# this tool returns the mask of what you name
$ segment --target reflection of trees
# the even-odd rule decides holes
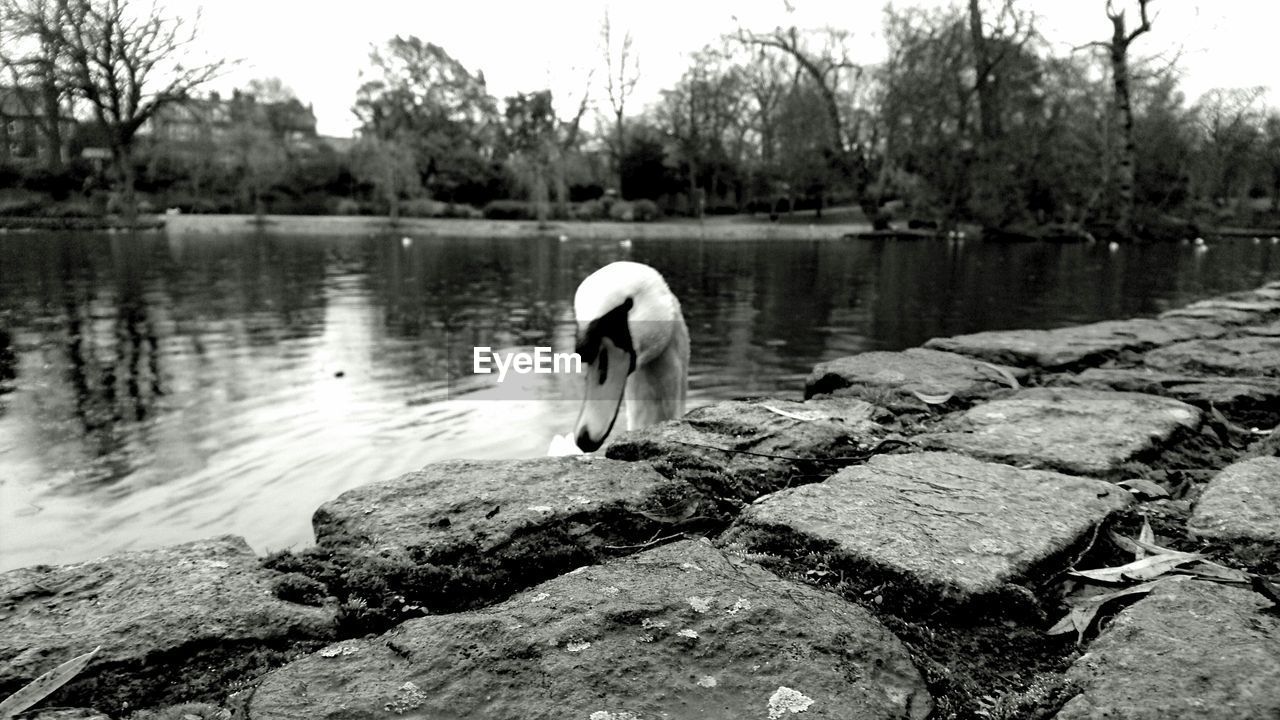
[[[577,280],[573,279],[561,245],[553,239],[514,242],[482,239],[419,239],[406,244],[393,237],[379,238],[375,284],[385,311],[385,325],[392,341],[411,346],[409,372],[428,382],[444,382],[470,365],[473,346],[550,345],[556,327],[570,307]]]

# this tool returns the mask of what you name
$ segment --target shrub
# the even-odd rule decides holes
[[[611,219],[619,221],[630,222],[635,220],[635,207],[633,203],[626,201],[617,201],[609,208],[609,214]]]
[[[635,220],[642,222],[649,222],[661,217],[661,212],[658,206],[654,201],[647,199],[640,199],[632,202],[634,209]]]
[[[400,206],[401,214],[408,217],[433,218],[447,217],[449,204],[426,198],[413,198],[402,202]]]
[[[496,200],[487,204],[483,210],[483,218],[497,220],[527,220],[536,218],[536,214],[532,204],[524,201],[512,200]]]
[[[336,198],[329,201],[329,212],[336,215],[357,215],[361,214],[361,207],[359,202],[351,198]]]
[[[572,217],[579,220],[600,220],[606,217],[605,205],[599,199],[593,199],[576,204],[572,209]]]

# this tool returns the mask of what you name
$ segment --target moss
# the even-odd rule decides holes
[[[321,647],[324,641],[262,643],[263,642],[204,642],[154,654],[140,661],[94,665],[91,673],[70,682],[43,702],[43,706],[93,707],[113,716],[123,716],[134,710],[165,707],[179,703],[199,703],[201,707],[213,707],[225,701],[229,693],[248,687],[268,671]],[[140,713],[139,718],[167,717],[167,715],[146,715]]]
[[[298,572],[289,572],[282,575],[275,580],[273,589],[276,596],[283,600],[299,604],[314,606],[321,606],[328,594],[325,585]]]

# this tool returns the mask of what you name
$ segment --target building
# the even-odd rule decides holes
[[[224,99],[216,92],[204,98],[193,98],[161,108],[152,118],[145,130],[154,150],[175,158],[210,162],[233,166],[243,153],[246,134],[257,134],[278,142],[288,150],[311,148],[316,142],[316,121],[312,107],[292,98],[284,101],[258,102],[253,95],[236,91],[230,99]]]
[[[47,127],[48,103],[42,92],[36,88],[9,85],[0,87],[0,163],[27,166],[51,166],[68,162],[70,154],[70,141],[77,125],[75,119],[57,103],[58,148],[54,149],[50,140],[42,128]]]

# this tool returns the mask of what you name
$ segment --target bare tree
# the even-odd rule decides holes
[[[986,142],[995,138],[1001,133],[998,72],[1005,61],[1020,51],[1034,36],[1031,17],[1015,9],[1014,0],[1002,0],[994,21],[989,28],[984,23],[980,0],[969,0],[968,5],[969,32],[973,55],[974,79],[974,91],[977,101],[981,136]]]
[[[812,79],[823,100],[825,110],[829,117],[832,134],[833,149],[843,155],[849,152],[854,141],[853,133],[847,132],[840,101],[837,95],[841,71],[848,70],[859,76],[863,69],[849,60],[842,51],[837,54],[832,47],[825,53],[811,52],[806,48],[796,27],[786,29],[779,28],[768,34],[741,31],[739,37],[743,43],[778,50],[792,57],[802,71]],[[840,41],[841,37],[834,37],[833,40]]]
[[[1113,108],[1118,132],[1113,153],[1117,179],[1117,209],[1116,232],[1125,237],[1133,234],[1133,217],[1135,201],[1135,186],[1136,146],[1133,133],[1134,119],[1131,102],[1129,58],[1129,48],[1137,38],[1151,30],[1152,24],[1148,12],[1149,0],[1138,0],[1140,19],[1139,25],[1130,31],[1127,27],[1125,9],[1116,10],[1113,0],[1107,0],[1106,13],[1112,25],[1112,38],[1108,41],[1091,43],[1090,45],[1104,48],[1108,52],[1112,71],[1113,93]]]
[[[620,193],[621,190],[621,164],[625,149],[624,119],[627,100],[632,94],[640,76],[638,58],[632,53],[632,36],[629,31],[624,34],[620,44],[615,50],[610,16],[607,9],[602,20],[601,35],[602,47],[605,58],[607,75],[606,80],[606,90],[614,122],[612,149],[613,168]]]
[[[22,12],[29,38],[48,44],[56,60],[60,84],[88,105],[109,143],[126,218],[132,220],[136,215],[134,149],[136,133],[166,105],[183,101],[197,88],[219,74],[227,61],[188,62],[189,49],[196,35],[196,27],[180,18],[163,16],[155,4],[137,11],[125,0],[6,0],[9,6]]]

